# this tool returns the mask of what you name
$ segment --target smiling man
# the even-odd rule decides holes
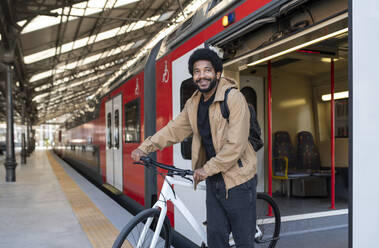
[[[229,234],[232,232],[237,248],[249,248],[254,247],[255,219],[256,177],[257,160],[255,151],[248,140],[250,120],[250,113],[244,96],[237,90],[231,90],[228,95],[227,102],[230,112],[228,121],[221,115],[220,102],[224,101],[226,89],[238,86],[233,80],[221,76],[223,68],[221,60],[215,52],[207,48],[195,50],[188,61],[188,68],[198,89],[186,103],[181,113],[172,121],[152,136],[147,138],[131,155],[134,160],[139,161],[140,157],[152,152],[180,142],[192,134],[193,135],[191,157],[195,183],[206,179],[207,235],[208,248],[216,248],[229,247]]]

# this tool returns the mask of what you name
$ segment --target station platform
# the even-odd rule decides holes
[[[79,248],[96,247],[102,248],[111,247],[117,235],[122,228],[133,216],[104,193],[89,182],[56,156],[53,152],[44,150],[36,150],[27,160],[27,165],[21,165],[17,155],[16,182],[5,182],[4,155],[0,157],[0,214],[1,218],[0,225],[0,247],[14,248],[25,247],[64,247]]]

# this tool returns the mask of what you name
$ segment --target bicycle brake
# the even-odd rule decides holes
[[[181,176],[181,177],[187,180],[188,180],[193,183],[193,180],[189,178],[188,178],[184,175]]]

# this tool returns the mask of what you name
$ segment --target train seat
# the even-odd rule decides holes
[[[322,170],[321,165],[320,155],[311,133],[307,131],[302,131],[297,134],[297,170],[305,173],[309,173],[310,176],[306,178],[305,177],[296,179],[292,186],[293,186],[292,193],[296,196],[327,196],[327,181],[331,174],[329,170]]]
[[[314,141],[313,137],[311,133],[307,131],[302,131],[297,134],[297,165],[298,169],[312,173],[312,172],[319,171],[321,168],[320,154],[314,142]]]
[[[286,191],[288,198],[291,194],[291,180],[299,178],[307,177],[311,175],[310,173],[303,171],[297,169],[297,163],[296,158],[295,151],[293,146],[288,131],[278,131],[274,134],[273,155],[273,162],[272,179],[280,180],[281,184],[281,189],[282,195]],[[285,191],[285,183],[287,187]]]
[[[296,158],[294,149],[288,132],[284,131],[278,131],[274,134],[273,153],[273,177],[276,177],[276,179],[282,179],[279,177],[286,177],[296,171]]]

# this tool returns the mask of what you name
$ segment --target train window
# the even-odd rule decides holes
[[[257,95],[254,89],[250,87],[245,87],[241,89],[241,93],[245,96],[247,103],[253,105],[254,109],[257,115]]]
[[[140,141],[140,99],[138,98],[134,100],[125,104],[125,142],[128,143],[139,143]]]
[[[167,39],[167,43],[169,44],[173,41],[179,36],[187,29],[191,26],[194,16],[195,15],[193,15],[182,24],[181,25],[180,27],[175,30],[169,35]]]
[[[115,132],[114,136],[115,140],[115,148],[118,149],[119,149],[120,145],[119,139],[120,141],[119,134],[119,111],[117,108],[115,111]]]
[[[213,0],[209,7],[208,12],[210,10],[214,7],[221,2],[223,1],[221,0]]]
[[[192,16],[184,22],[180,29],[180,31],[186,30],[187,28],[191,26],[193,19],[194,16]]]
[[[338,138],[347,138],[348,136],[348,128],[349,130],[348,122],[349,124],[348,117],[348,99],[338,99],[340,100],[335,100],[335,137]]]
[[[187,100],[192,96],[196,89],[196,87],[194,83],[192,77],[188,79],[184,80],[181,85],[180,92],[180,104],[181,110],[183,109]],[[182,157],[185,159],[191,159],[191,154],[192,136],[191,136],[187,138],[182,142],[181,143],[181,149]]]
[[[108,138],[108,148],[111,149],[112,147],[112,140],[111,125],[111,113],[108,113],[107,116],[107,132],[108,136],[107,134]]]

